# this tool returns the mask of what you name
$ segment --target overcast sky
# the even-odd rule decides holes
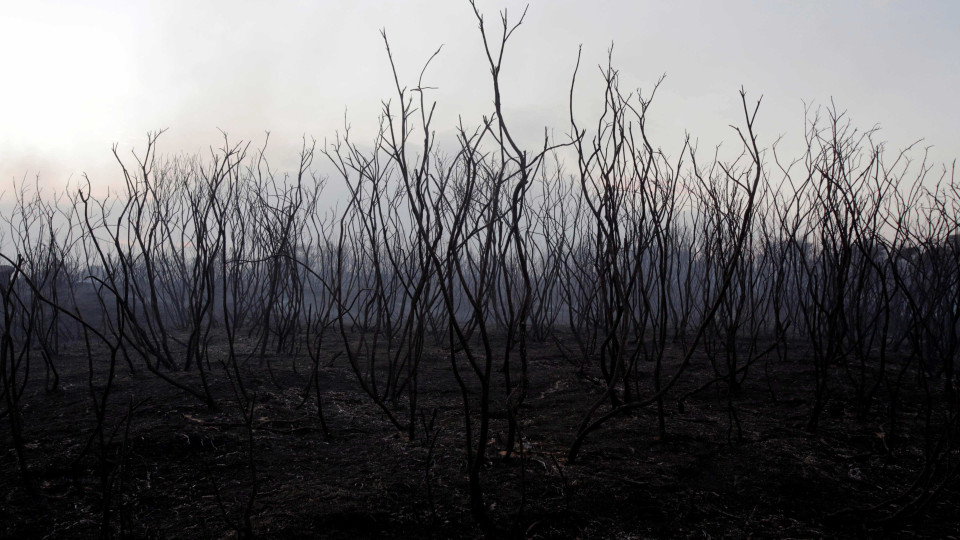
[[[386,28],[404,85],[415,86],[420,67],[438,46],[444,47],[425,77],[439,103],[435,127],[440,135],[450,134],[458,116],[475,125],[491,108],[492,95],[476,21],[466,0],[138,1],[0,0],[0,186],[38,174],[45,185],[60,186],[86,172],[99,187],[120,181],[109,149],[117,142],[122,154],[144,145],[146,131],[170,128],[161,141],[162,153],[195,152],[221,142],[220,128],[236,140],[262,141],[265,131],[271,131],[271,159],[281,167],[291,164],[304,134],[322,141],[342,128],[345,111],[358,138],[368,138],[376,128],[381,99],[392,97],[390,73],[379,30]],[[675,155],[686,131],[699,138],[701,147],[733,142],[728,124],[741,121],[738,91],[742,84],[753,99],[764,95],[758,128],[767,144],[782,133],[794,143],[803,135],[803,101],[825,104],[832,98],[862,127],[882,126],[882,137],[896,148],[924,138],[938,162],[960,157],[960,2],[907,0],[809,1],[726,1],[530,0],[526,22],[509,45],[503,70],[505,115],[533,141],[542,138],[543,127],[553,128],[558,138],[567,132],[567,94],[579,44],[584,46],[576,104],[586,120],[601,100],[598,70],[612,42],[624,89],[649,88],[663,73],[667,76],[654,104],[652,124],[658,144]],[[505,7],[512,18],[519,16],[527,2],[477,0],[489,21],[494,22]]]

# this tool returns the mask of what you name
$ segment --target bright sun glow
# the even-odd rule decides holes
[[[123,103],[136,84],[129,76],[130,51],[134,44],[125,42],[125,32],[106,31],[110,21],[86,17],[81,11],[41,20],[22,14],[4,17],[0,23],[0,50],[6,51],[0,57],[0,70],[5,82],[0,88],[4,127],[0,134],[7,145],[11,142],[29,145],[44,142],[52,146],[68,144],[71,139],[99,132],[114,124],[124,114]]]

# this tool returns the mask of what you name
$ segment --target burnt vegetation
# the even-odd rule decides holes
[[[458,126],[456,141],[435,141],[428,63],[414,82],[397,71],[373,141],[355,141],[348,128],[322,147],[305,140],[298,170],[282,175],[271,169],[263,147],[228,140],[207,155],[168,156],[158,153],[159,132],[129,156],[114,150],[123,182],[119,191],[97,198],[88,179],[52,197],[23,183],[5,194],[16,202],[3,218],[0,345],[0,419],[5,423],[0,471],[0,535],[18,537],[386,536],[601,537],[622,534],[677,536],[834,536],[893,533],[940,537],[956,533],[960,456],[958,356],[960,321],[960,186],[952,168],[928,163],[921,148],[887,150],[875,129],[859,130],[838,107],[809,108],[801,156],[761,146],[755,124],[763,105],[741,90],[742,114],[730,131],[741,150],[730,160],[687,139],[680,155],[665,155],[646,127],[656,90],[625,92],[613,65],[600,66],[605,86],[601,116],[585,120],[575,110],[579,61],[571,82],[567,133],[523,148],[502,108],[500,83],[512,37],[524,19],[486,18],[475,9],[494,104],[480,126]],[[323,192],[332,182],[346,187],[347,199],[332,207]],[[314,172],[317,159],[332,164],[338,174],[323,178]]]

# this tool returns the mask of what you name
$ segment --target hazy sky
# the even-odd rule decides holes
[[[379,30],[386,28],[403,82],[414,87],[421,65],[439,45],[444,47],[425,78],[439,104],[435,127],[440,135],[449,134],[458,116],[475,125],[493,101],[476,21],[466,0],[108,1],[0,0],[0,186],[38,174],[45,185],[58,186],[86,171],[98,186],[120,181],[110,150],[115,141],[123,154],[143,146],[146,131],[168,128],[159,148],[165,153],[194,152],[222,142],[218,127],[235,139],[262,141],[264,132],[271,131],[272,161],[282,167],[292,162],[304,134],[322,141],[341,129],[346,110],[355,136],[367,140],[376,128],[381,99],[392,97],[390,73]],[[651,121],[660,146],[675,154],[686,130],[700,139],[701,148],[732,138],[728,124],[741,121],[738,91],[742,84],[753,98],[765,95],[758,128],[766,143],[783,133],[794,144],[803,134],[803,101],[827,104],[832,97],[864,129],[879,123],[890,146],[900,147],[923,137],[939,162],[960,157],[960,2],[907,0],[811,1],[724,1],[530,0],[527,19],[509,46],[503,71],[505,111],[509,121],[535,142],[549,126],[561,137],[567,130],[567,94],[579,43],[584,45],[577,106],[586,119],[600,101],[598,68],[612,42],[624,89],[647,88],[665,72]],[[519,16],[527,2],[477,0],[491,24],[506,7],[511,17]]]

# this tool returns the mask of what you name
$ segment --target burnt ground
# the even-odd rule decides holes
[[[253,485],[257,487],[250,520],[255,535],[266,538],[479,538],[481,534],[470,514],[462,435],[462,404],[447,354],[433,348],[422,363],[420,408],[436,412],[436,444],[421,436],[410,442],[363,393],[342,357],[321,365],[320,382],[330,437],[321,431],[313,396],[303,404],[302,393],[310,371],[307,359],[271,358],[272,374],[254,361],[245,368],[244,382],[257,397],[253,435],[253,479],[248,434],[224,371],[214,366],[212,383],[221,405],[213,410],[144,370],[132,375],[120,364],[106,424],[107,443],[82,452],[95,426],[85,358],[65,354],[61,359],[61,390],[46,394],[41,379],[26,391],[23,411],[28,463],[33,475],[34,494],[21,481],[5,418],[0,465],[0,536],[14,538],[75,538],[99,536],[103,507],[101,454],[120,467],[113,468],[112,529],[123,536],[150,538],[230,538]],[[900,438],[889,442],[879,419],[858,420],[839,383],[817,434],[805,433],[813,375],[798,352],[788,364],[755,365],[734,403],[744,432],[740,441],[732,429],[722,384],[686,399],[681,411],[674,398],[714,377],[707,360],[698,359],[667,405],[667,439],[657,438],[655,407],[615,419],[587,438],[577,462],[567,463],[566,453],[584,411],[604,392],[594,373],[580,373],[550,344],[537,344],[530,349],[530,388],[522,413],[523,459],[504,459],[501,450],[506,421],[493,419],[491,457],[484,470],[486,501],[497,524],[527,538],[907,537],[960,538],[958,485],[950,486],[922,517],[888,530],[860,518],[865,508],[893,496],[909,485],[922,463],[920,422],[907,394]],[[196,386],[196,372],[174,374],[180,380]]]

